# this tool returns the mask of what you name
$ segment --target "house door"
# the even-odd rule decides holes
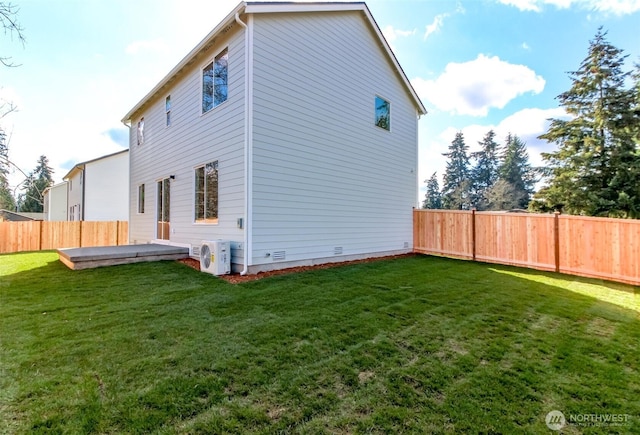
[[[169,240],[170,236],[170,178],[166,178],[157,182],[157,239]]]

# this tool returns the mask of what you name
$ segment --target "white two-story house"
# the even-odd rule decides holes
[[[130,127],[130,243],[146,243],[159,240],[190,247],[195,257],[202,240],[229,239],[233,271],[250,273],[279,268],[410,252],[412,248],[412,208],[418,206],[418,118],[427,113],[365,3],[264,3],[242,2],[124,116],[123,122]]]
[[[121,151],[76,164],[71,169],[63,178],[65,182],[67,194],[66,205],[68,210],[67,221],[127,221],[129,214],[129,161],[128,150]]]

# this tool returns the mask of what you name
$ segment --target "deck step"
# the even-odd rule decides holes
[[[79,270],[100,267],[141,262],[168,260],[177,260],[189,257],[189,249],[185,247],[180,247],[158,244],[141,244],[139,245],[129,245],[100,247],[66,248],[57,250],[60,261],[72,270]]]

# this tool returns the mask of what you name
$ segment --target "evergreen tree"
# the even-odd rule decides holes
[[[526,145],[518,136],[509,133],[507,137],[505,147],[501,159],[501,164],[498,170],[499,178],[506,184],[497,187],[497,192],[502,191],[505,196],[502,201],[502,205],[500,209],[518,209],[527,208],[529,203],[534,189],[535,179],[534,171],[529,162],[529,158]],[[496,191],[491,194],[494,201],[492,208],[496,206]]]
[[[452,209],[465,210],[471,208],[470,199],[470,192],[471,184],[469,178],[470,174],[469,165],[468,146],[465,144],[462,132],[458,132],[449,147],[449,152],[442,154],[450,159],[447,163],[443,181],[442,200],[443,209]]]
[[[0,129],[0,209],[14,211],[16,204],[10,188],[8,178],[9,172],[8,147],[6,143],[6,134]]]
[[[437,172],[434,172],[430,178],[426,182],[426,191],[425,198],[423,202],[423,209],[442,209],[442,199],[441,195],[438,181],[437,176]]]
[[[547,163],[548,184],[536,196],[536,208],[543,210],[557,209],[572,214],[619,217],[640,217],[640,157],[637,146],[637,129],[638,117],[632,108],[637,101],[636,91],[625,89],[625,82],[630,74],[623,69],[626,54],[606,41],[606,33],[600,28],[589,46],[587,57],[583,60],[578,70],[569,73],[572,83],[571,88],[558,96],[560,104],[573,118],[569,120],[553,119],[547,132],[539,137],[558,145],[558,151],[543,154],[543,158]]]
[[[48,164],[48,160],[46,156],[42,155],[39,159],[35,170],[29,176],[25,183],[25,193],[19,196],[19,210],[25,212],[43,212],[43,196],[44,190],[53,184],[53,180],[52,176],[53,172],[52,168]]]
[[[489,189],[495,184],[498,179],[498,171],[500,163],[499,156],[499,147],[495,140],[495,132],[491,129],[479,143],[481,150],[471,154],[471,156],[476,162],[471,172],[471,190],[472,204],[479,210],[488,210],[488,205],[486,195]]]

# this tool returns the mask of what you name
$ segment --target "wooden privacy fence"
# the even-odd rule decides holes
[[[631,220],[563,215],[437,210],[414,210],[414,252],[432,254],[553,271],[582,276],[599,278],[640,285],[640,220]]]
[[[8,253],[24,251],[32,251],[76,247],[107,246],[124,245],[128,244],[128,221],[91,222],[87,221],[64,221],[60,222],[40,221],[24,221],[22,222],[0,222],[0,253]]]

